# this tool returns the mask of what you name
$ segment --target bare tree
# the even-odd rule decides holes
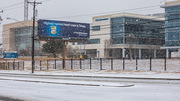
[[[74,56],[78,55],[79,49],[78,47],[74,48],[72,46],[68,46],[66,49],[66,56],[70,58],[71,57],[72,58]]]
[[[112,43],[112,40],[111,39],[107,39],[105,40],[104,41],[104,48],[105,58],[108,58],[109,57],[108,52],[110,47]]]
[[[126,38],[126,44],[128,44],[129,50],[129,55],[131,56],[129,56],[132,61],[133,56],[132,52],[133,44],[137,44],[138,42],[137,36],[136,38],[134,34],[130,34],[124,38]]]
[[[28,46],[24,49],[18,50],[18,55],[21,56],[31,56],[32,54],[31,53],[32,49],[31,46]],[[34,50],[34,54],[37,55],[39,54],[39,50],[35,49],[37,50]]]
[[[28,46],[24,49],[18,50],[18,54],[21,56],[30,56],[31,54],[31,49],[32,51],[31,46]]]

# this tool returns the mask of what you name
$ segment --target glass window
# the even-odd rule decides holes
[[[72,45],[75,45],[75,42],[72,42]]]
[[[125,23],[124,25],[125,21],[124,23],[125,19],[124,17],[119,17],[121,18],[112,18],[111,21],[112,25],[111,26],[111,37],[113,44],[123,44],[124,36],[124,35],[125,29],[124,31],[125,25],[124,27]]]
[[[32,27],[26,27],[22,28],[19,28],[15,29],[15,41],[16,51],[25,50],[31,48],[32,44],[32,37],[31,39],[32,33]],[[35,41],[35,50],[39,50],[40,48],[40,42],[39,41]],[[35,35],[37,35],[37,31],[36,31]],[[35,29],[37,30],[37,28]]]
[[[91,44],[100,44],[100,39],[90,39],[89,38],[88,43],[77,42],[77,46],[78,45]]]
[[[92,30],[95,31],[100,31],[100,26],[92,26]]]
[[[166,32],[165,37],[165,45],[168,46],[180,46],[180,32],[179,34],[180,28],[180,18],[179,20],[180,16],[180,6],[173,6],[175,7],[171,7],[165,8],[166,17],[164,18],[166,19],[165,24],[166,29],[165,34]]]
[[[164,29],[164,21],[159,21],[147,19],[134,18],[130,17],[122,17],[120,18],[113,18],[111,19],[112,24],[111,31],[111,38],[113,42],[113,44],[143,44],[152,45],[156,45],[156,39],[159,38],[161,38],[158,40],[162,40],[162,42],[161,44],[162,46],[165,38]],[[148,40],[148,42],[143,41],[145,40]]]
[[[87,44],[100,44],[100,39],[89,39],[89,43]]]

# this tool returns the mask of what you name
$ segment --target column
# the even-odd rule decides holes
[[[125,56],[125,53],[126,49],[123,48],[122,51],[122,58],[126,57]]]
[[[154,48],[154,58],[157,58],[157,53],[156,55],[157,51],[156,48],[155,50]]]
[[[139,59],[141,59],[141,49],[139,49]]]
[[[100,48],[98,49],[97,50],[97,57],[100,58],[104,58],[105,52],[104,54],[104,49]]]
[[[166,58],[169,58],[169,49],[166,49]]]
[[[99,58],[99,50],[97,50],[97,58]]]

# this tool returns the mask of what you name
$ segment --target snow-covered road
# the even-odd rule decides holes
[[[4,96],[17,99],[16,98],[24,100],[33,101],[135,101],[179,101],[180,99],[180,85],[178,84],[173,84],[151,83],[134,83],[133,82],[134,86],[124,86],[123,82],[117,82],[103,81],[93,80],[91,81],[90,79],[94,79],[89,77],[89,81],[82,79],[78,79],[78,77],[74,77],[74,80],[72,79],[65,80],[69,77],[58,77],[58,75],[55,76],[51,75],[47,76],[45,75],[41,77],[41,76],[29,74],[25,74],[27,76],[10,74],[9,77],[6,73],[4,74],[1,73],[0,78],[0,96]],[[93,84],[98,86],[81,85],[79,84]],[[80,85],[73,85],[74,84],[75,84],[76,83]],[[72,84],[71,86],[70,84],[71,82]],[[59,79],[62,78],[64,79]],[[67,83],[68,85],[65,84]]]
[[[179,90],[180,92],[180,86],[178,85],[168,85],[164,84],[162,85],[156,84],[150,85],[152,84],[138,84],[134,86],[130,87],[111,87],[99,86],[101,87],[93,86],[86,86],[68,85],[50,84],[46,83],[26,82],[13,81],[1,80],[0,83],[1,88],[0,93],[0,95],[7,96],[15,98],[19,98],[24,100],[37,101],[135,101],[179,101],[180,99],[180,95]]]
[[[162,78],[138,77],[122,77],[104,76],[96,76],[78,75],[50,75],[30,74],[26,74],[8,73],[0,73],[0,80],[9,80],[14,81],[31,82],[36,82],[47,83],[58,84],[75,85],[93,86],[105,86],[118,87],[123,85],[121,84],[126,84],[126,86],[135,84],[135,83],[160,84],[180,84],[180,79],[178,78]],[[127,83],[131,83],[132,84],[127,84]]]

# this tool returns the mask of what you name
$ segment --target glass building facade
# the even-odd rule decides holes
[[[96,39],[88,39],[88,42],[86,43],[81,42],[77,42],[77,45],[81,45],[84,44],[82,45],[87,44],[100,44],[100,39],[98,38]],[[75,46],[75,43],[74,44]]]
[[[168,46],[180,46],[180,6],[172,6],[170,7],[166,7],[165,10],[165,16],[166,14],[165,19],[166,19],[165,22],[165,34],[166,32],[165,37],[165,45]]]
[[[93,26],[92,29],[94,31],[100,31],[100,26]]]
[[[34,27],[24,27],[22,28],[16,28],[15,31],[15,50],[19,52],[19,51],[23,50],[27,50],[32,48],[32,28]],[[35,41],[35,50],[40,50],[40,42],[39,41]],[[37,35],[37,26],[35,30],[35,35]]]
[[[125,18],[123,17],[119,18],[112,18],[111,21],[111,32],[112,30],[111,35],[111,39],[113,40],[113,44],[124,44],[125,42],[125,37],[124,39],[125,33]]]
[[[149,45],[163,45],[165,41],[164,25],[164,21],[149,19],[145,19],[129,17],[118,17],[116,18],[112,18],[111,21],[111,37],[113,44],[132,44]]]

